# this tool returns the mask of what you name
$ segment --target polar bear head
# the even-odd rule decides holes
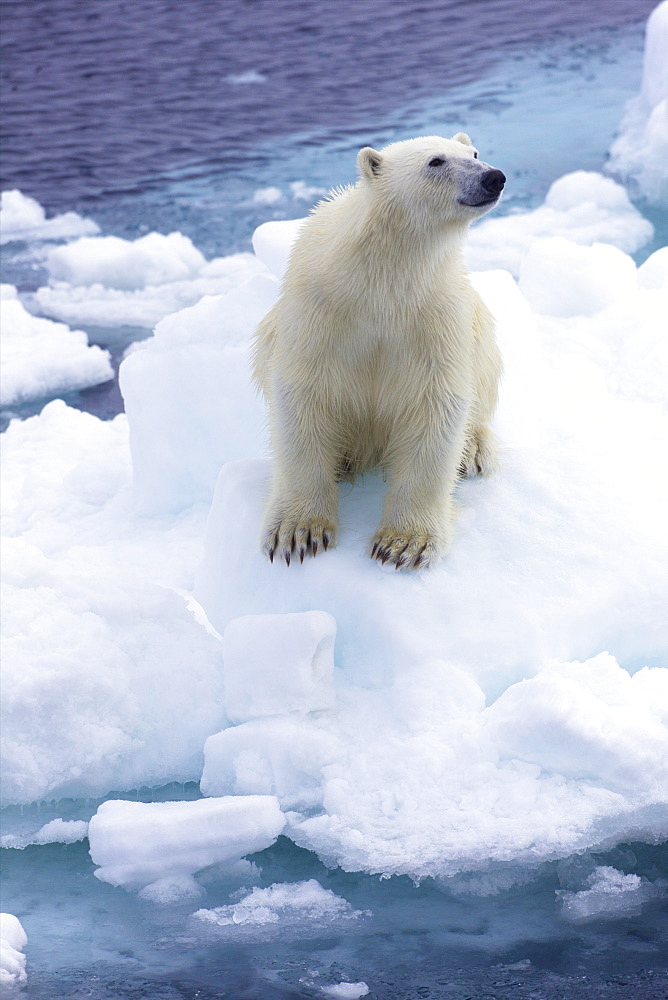
[[[358,153],[360,181],[377,210],[399,220],[407,221],[424,229],[466,224],[493,208],[500,199],[506,178],[501,171],[480,160],[469,136],[464,133],[459,133],[450,139],[437,136],[423,137],[390,144],[379,151],[367,146]]]

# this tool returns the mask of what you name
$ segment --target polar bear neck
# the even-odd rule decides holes
[[[314,283],[325,293],[351,305],[355,299],[368,300],[371,292],[374,303],[386,303],[388,309],[411,309],[417,299],[433,295],[434,289],[442,286],[445,273],[450,281],[464,279],[463,244],[469,225],[461,220],[446,223],[431,216],[427,210],[407,212],[406,207],[384,203],[380,206],[369,199],[367,190],[360,186],[337,192],[330,200],[320,204],[310,218],[292,255],[286,284]]]

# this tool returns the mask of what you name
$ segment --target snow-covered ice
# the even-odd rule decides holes
[[[597,920],[612,920],[639,915],[643,904],[666,895],[668,884],[663,879],[651,884],[647,879],[634,874],[625,874],[611,866],[598,866],[587,879],[587,887],[576,892],[565,890],[557,890],[557,896],[561,899],[562,915],[567,921],[576,924]]]
[[[594,243],[606,243],[627,253],[636,252],[652,238],[653,226],[632,204],[624,187],[610,178],[596,172],[579,170],[559,178],[551,186],[542,205],[530,212],[517,212],[502,217],[485,219],[472,228],[466,250],[467,263],[474,271],[502,266],[518,278],[523,259],[537,239],[561,237],[581,246],[590,246]]]
[[[58,241],[64,239],[93,235],[99,232],[99,228],[95,222],[85,219],[72,211],[47,219],[45,210],[36,199],[27,196],[18,190],[8,190],[2,192],[0,203],[0,242],[4,244],[14,241]]]
[[[332,681],[336,624],[331,615],[316,610],[299,614],[251,615],[231,621],[225,630],[223,647],[225,702],[228,719],[236,724],[260,717],[305,713],[332,708],[334,703]],[[249,649],[254,650],[251,658],[248,654]]]
[[[38,289],[33,296],[35,304],[44,314],[71,324],[118,327],[126,325],[151,329],[165,316],[197,303],[206,295],[219,295],[234,289],[248,277],[266,271],[257,259],[247,252],[207,261],[188,237],[178,232],[165,235],[153,231],[135,240],[128,240],[113,236],[84,237],[49,251],[46,260],[50,283]]]
[[[67,325],[30,314],[19,299],[16,289],[3,283],[0,287],[0,310],[2,326],[2,345],[0,369],[0,405],[6,407],[32,400],[39,400],[106,382],[114,377],[108,352],[95,345],[89,346],[87,335],[82,331],[70,329]]]
[[[305,938],[317,936],[363,918],[368,914],[355,910],[345,899],[322,887],[316,879],[293,883],[276,883],[264,888],[255,887],[249,893],[241,893],[237,902],[211,909],[200,909],[193,914],[193,920],[204,926],[211,935],[224,940],[260,940],[272,936],[279,930],[282,936]]]
[[[459,527],[452,553],[430,576],[381,575],[364,554],[385,486],[376,475],[343,490],[340,548],[298,567],[269,566],[258,551],[257,536],[268,471],[264,451],[264,413],[249,377],[248,340],[255,323],[277,295],[277,278],[256,272],[236,289],[170,316],[121,366],[129,415],[106,424],[57,403],[7,431],[9,577],[17,595],[9,614],[8,642],[21,684],[8,683],[6,736],[13,777],[7,800],[24,803],[50,795],[100,795],[117,788],[201,777],[205,796],[277,796],[294,840],[346,868],[444,877],[501,862],[531,864],[628,835],[653,839],[666,830],[666,677],[662,665],[665,540],[660,512],[664,485],[655,457],[666,444],[657,375],[663,344],[665,254],[638,268],[619,248],[581,246],[562,237],[534,243],[522,279],[534,309],[506,271],[479,273],[474,280],[495,314],[507,371],[496,424],[505,446],[498,477],[461,484]],[[586,254],[588,281],[559,299],[543,292],[531,255],[540,252],[546,273],[583,269],[579,254]],[[210,511],[193,604],[182,596],[192,588],[205,510],[220,463],[223,468]],[[294,225],[269,235],[276,260],[286,258]],[[133,453],[136,497],[148,516],[133,513],[129,482],[128,422]],[[35,703],[57,721],[49,733],[34,714]],[[65,711],[51,708],[63,686],[73,692]],[[620,269],[610,282],[610,251]],[[633,475],[618,475],[626,455]]]
[[[22,951],[28,940],[27,936],[18,918],[12,914],[6,913],[0,913],[0,985],[5,986],[24,984],[27,980],[26,967],[26,958]]]
[[[110,790],[196,779],[201,769],[203,740],[225,722],[219,641],[205,630],[183,592],[192,586],[192,565],[199,556],[204,509],[196,507],[171,520],[144,520],[133,512],[127,418],[123,415],[106,422],[53,400],[38,417],[12,422],[3,436],[3,585],[3,802],[28,802],[54,797],[103,795]]]
[[[103,803],[90,821],[88,833],[92,860],[100,866],[96,871],[97,878],[115,885],[140,889],[176,877],[189,876],[214,864],[229,864],[272,845],[284,828],[285,820],[275,797],[250,795],[202,799],[184,802],[145,803],[111,799]]]
[[[619,132],[611,148],[607,168],[610,173],[623,179],[650,202],[664,207],[668,206],[668,172],[665,167],[668,156],[668,63],[665,56],[668,46],[668,0],[662,0],[650,15],[647,25],[641,91],[635,98],[628,102]]]

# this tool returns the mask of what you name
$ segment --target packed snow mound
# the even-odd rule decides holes
[[[265,273],[264,267],[252,254],[242,253],[207,261],[188,237],[178,232],[167,235],[152,232],[133,241],[111,236],[84,238],[50,251],[46,260],[51,282],[35,292],[34,300],[43,313],[69,323],[113,327],[126,325],[151,329],[165,316],[195,304],[204,296],[226,293],[254,275]]]
[[[6,407],[29,401],[48,398],[102,383],[114,378],[108,352],[97,346],[89,346],[87,336],[83,331],[72,330],[64,324],[31,315],[19,300],[16,288],[3,284],[0,288],[0,308],[2,327],[2,357],[0,369],[0,405]]]
[[[253,888],[249,893],[241,894],[237,902],[211,909],[200,909],[193,914],[193,923],[203,926],[214,938],[240,941],[261,940],[269,938],[279,932],[282,940],[292,937],[307,938],[321,935],[363,918],[366,913],[354,910],[346,900],[321,886],[314,878],[307,881],[292,883],[277,883],[265,888]]]
[[[6,986],[23,984],[27,981],[26,968],[26,958],[22,951],[28,940],[27,936],[18,918],[8,913],[0,913],[0,984]]]
[[[130,432],[136,499],[142,510],[148,513],[179,511],[198,501],[210,501],[220,466],[230,460],[265,453],[267,445],[265,408],[251,379],[249,341],[254,329],[278,296],[278,282],[264,271],[253,275],[222,296],[205,296],[196,305],[164,318],[156,328],[154,337],[140,344],[120,365],[120,383],[130,424]]]
[[[55,400],[38,417],[12,422],[3,436],[3,591],[2,608],[3,716],[1,735],[5,767],[2,790],[4,801],[25,803],[46,798],[101,796],[114,789],[198,779],[204,739],[225,724],[220,666],[220,643],[197,619],[183,592],[192,586],[192,563],[197,559],[204,511],[195,508],[179,519],[148,522],[134,515],[126,418],[122,415],[106,423]]]
[[[275,797],[253,795],[155,803],[144,803],[110,799],[103,803],[90,821],[88,833],[92,860],[100,866],[95,873],[100,880],[129,888],[142,888],[169,878],[191,875],[214,864],[229,864],[272,845],[285,826],[285,820]]]
[[[595,172],[579,170],[561,177],[552,184],[542,205],[533,211],[486,219],[471,229],[465,254],[468,266],[477,271],[498,267],[508,268],[515,277],[519,276],[523,260],[535,241],[544,238],[561,238],[582,246],[605,243],[629,254],[638,250],[653,237],[653,227],[632,204],[624,187],[607,177]]]
[[[0,199],[0,243],[4,244],[13,241],[55,241],[92,235],[99,232],[99,227],[93,221],[84,219],[74,212],[69,212],[47,219],[45,210],[38,201],[25,195],[20,191],[15,189],[2,192]]]
[[[668,157],[668,64],[666,58],[668,47],[668,0],[662,0],[649,17],[646,28],[642,83],[640,93],[628,103],[620,127],[619,133],[611,147],[607,170],[631,184],[639,195],[643,196],[651,203],[668,207],[668,173],[665,168]]]

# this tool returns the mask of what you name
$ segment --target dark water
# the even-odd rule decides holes
[[[538,0],[309,0],[2,0],[3,189],[18,187],[53,210],[92,209],[110,198],[156,189],[183,175],[240,172],[272,164],[272,140],[299,133],[321,147],[352,130],[367,134],[369,143],[392,123],[392,114],[412,100],[447,94],[449,88],[483,78],[496,63],[561,40],[586,44],[593,32],[611,33],[646,20],[655,0]],[[258,74],[257,82],[234,82],[245,73]]]
[[[163,1000],[293,1000],[323,996],[322,987],[342,981],[368,983],[370,1000],[663,1000],[668,994],[668,956],[665,951],[668,914],[659,904],[645,906],[643,916],[573,927],[555,917],[554,892],[564,882],[559,863],[544,865],[532,883],[487,898],[455,897],[429,880],[417,887],[406,877],[387,879],[325,868],[316,857],[281,836],[275,846],[252,857],[262,870],[261,885],[314,878],[370,915],[354,928],[282,934],[250,943],[208,940],[187,923],[193,904],[158,907],[95,880],[86,842],[70,845],[51,845],[6,852],[4,904],[20,915],[29,934],[29,981],[25,1000],[123,1000],[142,997]],[[655,879],[668,865],[665,848],[633,843],[597,856],[597,862],[636,870]],[[206,906],[223,905],[235,886],[208,876]]]

